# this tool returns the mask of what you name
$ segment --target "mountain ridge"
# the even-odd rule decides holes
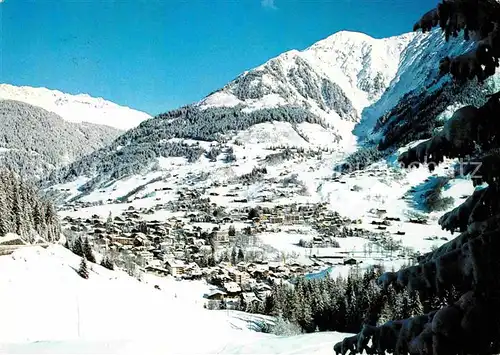
[[[96,98],[84,93],[74,95],[65,93],[58,90],[54,90],[43,87],[17,86],[6,84],[0,84],[0,99],[7,99],[25,102],[32,105],[37,106],[54,113],[60,116],[67,121],[76,123],[85,122],[109,126],[121,130],[126,130],[134,127],[138,125],[143,121],[151,117],[149,114],[116,104],[101,97]]]
[[[241,171],[240,165],[231,158],[234,151],[239,158],[246,159],[249,175],[255,167],[262,166],[278,154],[281,162],[306,155],[318,156],[328,152],[323,159],[335,152],[337,160],[363,148],[365,141],[370,145],[382,142],[383,150],[396,148],[427,136],[442,125],[436,117],[460,100],[464,103],[480,101],[485,92],[469,93],[455,86],[449,78],[439,78],[437,71],[439,60],[446,55],[460,54],[471,46],[471,42],[464,42],[457,46],[458,39],[451,39],[447,45],[438,30],[426,34],[412,33],[381,39],[375,39],[367,35],[342,31],[317,42],[302,51],[288,51],[244,73],[198,102],[157,116],[127,132],[110,145],[52,175],[48,184],[69,182],[84,176],[86,180],[81,191],[90,192],[110,179],[115,181],[138,174],[144,174],[163,165],[158,162],[165,158],[185,158],[187,163],[192,166],[209,164],[214,169]],[[262,151],[264,158],[257,154],[254,161],[240,150],[240,146]],[[436,108],[417,115],[425,105]],[[279,152],[284,149],[299,149],[301,153]],[[216,162],[225,161],[225,167],[216,167]],[[446,95],[436,95],[432,92],[446,92]]]
[[[84,122],[80,123],[69,122],[64,120],[59,116],[42,108],[19,101],[0,99],[0,161],[4,167],[8,167],[15,172],[20,173],[26,178],[41,178],[54,169],[69,163],[111,143],[121,132],[112,127]]]
[[[244,72],[225,86],[204,98],[197,104],[203,107],[229,107],[242,104],[251,109],[275,107],[281,105],[298,105],[307,109],[311,108],[326,114],[336,113],[341,117],[346,116],[347,119],[359,119],[359,114],[347,115],[337,108],[328,107],[329,92],[334,91],[333,99],[340,98],[342,104],[357,111],[361,110],[379,96],[392,79],[396,72],[400,54],[412,39],[418,35],[413,33],[381,39],[376,39],[358,32],[341,31],[317,42],[303,50],[292,50],[285,52],[250,70]],[[377,83],[373,86],[368,85],[370,79],[376,79]],[[388,56],[396,59],[388,60]],[[369,58],[374,53],[374,59]],[[311,82],[311,78],[317,83]]]

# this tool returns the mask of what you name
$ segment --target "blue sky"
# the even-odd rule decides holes
[[[286,50],[301,49],[340,30],[353,30],[367,33],[375,37],[383,37],[408,32],[420,15],[436,5],[437,0],[4,0],[0,0],[0,82],[18,85],[42,86],[70,93],[87,93],[154,114],[196,101],[223,85],[243,71],[259,65]]]

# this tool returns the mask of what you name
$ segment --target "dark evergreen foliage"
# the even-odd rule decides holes
[[[106,256],[105,255],[101,261],[100,265],[110,270],[114,270],[114,264],[110,257]]]
[[[398,104],[380,118],[377,122],[374,129],[382,134],[383,138],[377,148],[382,151],[391,148],[402,146],[417,140],[426,139],[432,136],[435,130],[441,128],[443,123],[435,118],[442,113],[451,105],[458,101],[470,105],[482,105],[486,100],[484,90],[472,84],[459,85],[449,82],[436,90],[424,90],[416,93],[412,92],[407,94],[400,100]]]
[[[89,261],[90,262],[95,263],[96,261],[95,257],[92,250],[88,237],[87,236],[84,240],[83,245],[83,252],[85,259]]]
[[[423,202],[425,209],[429,212],[446,210],[448,208],[452,205],[454,201],[452,197],[443,197],[442,192],[443,188],[449,183],[450,178],[446,177],[439,177],[432,180],[433,184],[428,190],[423,193]]]
[[[79,268],[78,273],[82,278],[87,279],[89,278],[89,275],[87,263],[85,258],[83,257],[81,260]]]
[[[159,157],[184,157],[191,162],[197,161],[206,151],[197,143],[189,144],[175,139],[189,139],[197,141],[215,141],[223,143],[239,131],[244,130],[256,124],[273,121],[296,123],[306,122],[319,124],[326,128],[326,124],[323,120],[304,109],[296,107],[283,107],[245,112],[241,107],[227,108],[209,108],[202,110],[195,106],[187,106],[155,117],[142,122],[139,126],[123,134],[110,145],[91,154],[70,165],[52,173],[48,180],[49,183],[71,181],[79,176],[90,176],[95,178],[81,188],[82,192],[91,190],[109,179],[116,179],[150,169]],[[225,158],[233,159],[230,151]],[[215,151],[207,154],[212,158]]]
[[[46,241],[50,242],[59,240],[61,231],[57,214],[51,202],[44,199],[39,195],[37,190],[29,183],[21,179],[11,171],[4,169],[0,169],[0,236],[10,233],[16,233],[24,240],[31,243],[35,241],[37,236]]]
[[[251,208],[249,211],[248,215],[248,219],[251,220],[260,216],[260,213],[258,209],[256,208]]]
[[[42,178],[51,171],[66,164],[68,160],[72,161],[80,158],[112,142],[121,132],[115,128],[87,123],[74,123],[65,121],[58,115],[27,103],[0,99],[0,148],[4,148],[0,153],[0,166],[15,172],[28,180],[36,180]]]
[[[429,163],[430,170],[443,161],[444,157],[453,158],[472,156],[475,162],[482,163],[474,173],[469,164],[463,171],[479,175],[473,177],[473,185],[484,182],[489,186],[478,190],[461,205],[442,216],[439,222],[442,227],[452,231],[459,229],[462,233],[454,239],[433,251],[418,258],[418,264],[403,268],[397,272],[386,272],[378,278],[377,283],[387,292],[392,288],[397,292],[419,292],[424,299],[422,312],[428,313],[409,318],[407,313],[388,314],[389,320],[380,326],[364,325],[360,333],[336,344],[334,350],[344,355],[347,349],[362,353],[426,354],[441,355],[463,354],[476,355],[498,354],[500,350],[500,262],[498,255],[500,248],[500,126],[497,121],[500,114],[500,93],[492,95],[481,107],[468,106],[456,111],[439,132],[401,155],[398,160],[406,166],[416,166],[420,163]],[[436,9],[425,14],[414,28],[426,31],[439,24],[445,33],[446,40],[463,30],[466,41],[472,35],[479,42],[471,51],[455,58],[444,58],[440,67],[442,75],[451,74],[458,84],[475,77],[480,82],[494,74],[499,65],[500,51],[500,3],[494,0],[443,0]],[[373,345],[368,346],[369,339]]]
[[[71,249],[73,253],[81,257],[84,257],[85,255],[83,241],[80,235],[74,241],[72,246]]]
[[[376,147],[368,147],[359,149],[355,152],[349,155],[342,164],[336,166],[335,170],[342,173],[348,173],[353,172],[357,170],[362,170],[372,164],[378,161],[383,158],[385,154],[377,149]]]
[[[275,285],[270,296],[265,299],[262,306],[251,311],[282,317],[286,320],[300,325],[304,332],[324,331],[355,332],[364,324],[376,325],[377,321],[384,317],[388,319],[394,316],[412,316],[420,314],[423,309],[418,292],[399,294],[390,290],[386,293],[374,283],[380,274],[380,270],[372,268],[362,273],[354,271],[346,279],[340,278],[335,280],[330,278],[312,279],[299,278],[293,287],[286,285]]]

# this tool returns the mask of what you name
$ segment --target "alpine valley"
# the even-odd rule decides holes
[[[499,90],[498,75],[482,84],[456,85],[449,76],[438,76],[439,59],[464,52],[474,44],[455,37],[446,43],[440,30],[375,39],[361,33],[342,31],[320,41],[306,49],[286,52],[241,75],[196,103],[154,116],[85,95],[71,95],[46,89],[0,85],[0,161],[35,184],[56,204],[62,230],[58,244],[50,244],[41,236],[35,239],[27,226],[0,238],[0,329],[0,352],[176,353],[331,354],[333,344],[345,335],[323,326],[309,306],[297,306],[293,315],[269,301],[271,294],[275,301],[284,284],[296,284],[300,275],[312,283],[326,275],[331,280],[366,273],[375,265],[389,270],[412,262],[417,254],[431,250],[451,236],[436,223],[445,210],[458,205],[474,191],[468,178],[454,174],[455,161],[449,160],[430,173],[426,167],[406,170],[397,165],[397,154],[437,132],[456,109],[468,105],[480,106],[489,94]],[[89,262],[88,280],[77,274],[83,240],[98,263]],[[292,317],[307,332],[313,319],[320,332],[305,334],[293,328]],[[342,327],[344,333],[357,332],[358,325]],[[183,341],[194,334],[198,341]]]

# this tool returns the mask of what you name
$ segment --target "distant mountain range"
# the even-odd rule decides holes
[[[72,95],[44,88],[18,87],[7,84],[0,84],[0,161],[3,165],[29,178],[42,178],[55,169],[68,164],[100,148],[107,146],[125,130],[134,127],[151,116],[145,113],[115,104],[100,98],[93,98],[86,94]]]
[[[94,98],[86,94],[71,95],[55,90],[51,90],[44,88],[36,88],[25,86],[19,87],[7,84],[0,84],[0,99],[21,101],[44,109],[58,115],[68,122],[73,122],[77,123],[84,122],[102,125],[106,125],[121,130],[128,130],[138,125],[143,121],[151,117],[146,113],[115,104],[102,98]]]

